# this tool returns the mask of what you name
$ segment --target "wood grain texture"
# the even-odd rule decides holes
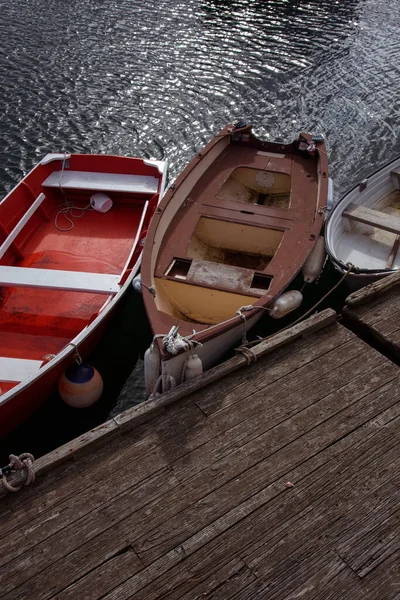
[[[376,227],[393,233],[400,234],[400,218],[372,209],[351,203],[347,207],[343,212],[343,217],[346,217],[352,220]]]
[[[347,298],[343,314],[345,323],[356,332],[397,363],[400,364],[400,297],[398,284],[400,280],[397,272],[396,274],[375,283]]]
[[[96,434],[96,445],[83,443],[79,451],[46,471],[31,490],[2,499],[0,533],[0,583],[4,600],[131,600],[191,600],[197,598],[260,600],[395,598],[400,591],[398,578],[400,474],[398,450],[400,435],[399,367],[329,317],[324,326],[307,331],[306,322],[287,343],[266,341],[257,362],[246,369],[223,373],[199,389],[196,384],[174,400],[156,408],[150,419],[119,429],[112,426],[104,440]],[[378,318],[388,320],[387,307],[377,303]]]

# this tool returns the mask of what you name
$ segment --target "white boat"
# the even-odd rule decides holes
[[[372,174],[348,192],[343,197],[334,207],[327,222],[325,236],[326,248],[333,265],[342,275],[352,268],[345,280],[351,289],[357,289],[400,269],[400,156]]]

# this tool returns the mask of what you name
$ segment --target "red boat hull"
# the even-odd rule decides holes
[[[47,155],[0,203],[0,437],[6,435],[35,411],[57,387],[58,381],[64,370],[76,360],[77,351],[83,360],[92,352],[105,330],[112,314],[139,269],[144,240],[150,221],[164,190],[166,174],[166,163],[131,158],[94,155]]]

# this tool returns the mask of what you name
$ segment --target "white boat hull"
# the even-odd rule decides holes
[[[346,284],[353,290],[358,289],[395,271],[400,268],[400,252],[395,250],[390,265],[390,257],[395,245],[397,231],[391,231],[363,222],[354,221],[343,214],[351,206],[364,207],[384,216],[396,220],[400,218],[400,176],[393,175],[393,171],[400,171],[400,156],[393,161],[383,167],[347,193],[333,209],[326,225],[325,240],[327,252],[335,268],[343,274],[347,272],[350,264],[353,270],[346,278]]]

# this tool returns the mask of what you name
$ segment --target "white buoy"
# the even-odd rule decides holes
[[[326,258],[326,254],[324,238],[321,236],[319,236],[316,242],[314,247],[303,266],[302,272],[303,274],[303,278],[305,283],[311,283],[315,281],[319,276],[322,270]]]
[[[144,367],[145,389],[147,394],[151,394],[153,391],[159,376],[160,368],[160,358],[158,350],[156,347],[155,343],[152,343],[145,353],[144,358]]]
[[[201,360],[197,354],[194,354],[189,356],[186,360],[184,370],[183,381],[187,381],[200,374],[203,373],[203,365]]]
[[[301,304],[303,300],[303,297],[300,291],[294,290],[289,291],[285,292],[273,302],[270,306],[270,310],[269,315],[275,319],[279,319],[285,316],[292,311],[298,308]]]
[[[132,285],[134,290],[139,293],[143,292],[142,291],[141,279],[141,275],[139,274],[137,275],[136,275],[132,281]]]
[[[94,404],[101,396],[103,389],[103,381],[98,371],[90,365],[84,363],[80,364],[75,364],[67,368],[60,378],[58,387],[59,393],[63,401],[68,405],[75,408],[85,408]]]

